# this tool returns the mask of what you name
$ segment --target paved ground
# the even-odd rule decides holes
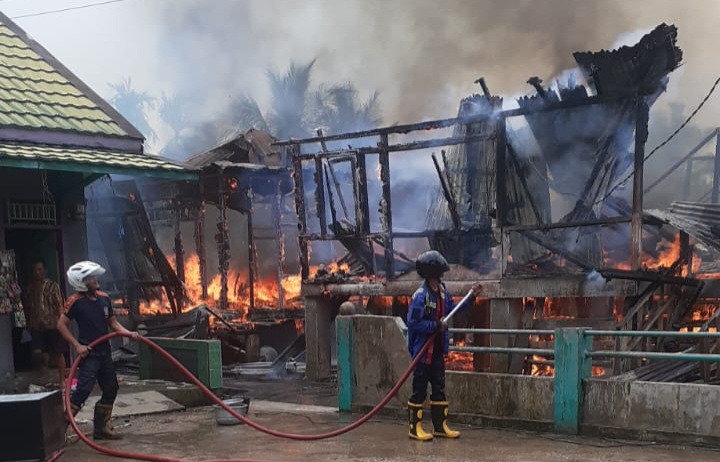
[[[335,439],[317,442],[296,442],[276,439],[257,432],[244,425],[221,427],[215,424],[212,408],[207,407],[173,413],[131,418],[114,422],[126,439],[107,444],[113,448],[195,460],[232,457],[292,461],[361,461],[365,462],[398,461],[472,461],[555,462],[559,461],[666,462],[673,461],[714,462],[720,460],[720,450],[691,447],[665,446],[584,438],[569,438],[531,433],[459,427],[463,434],[460,440],[438,440],[426,443],[411,441],[406,436],[405,422],[383,418],[372,421],[354,432]],[[333,408],[271,402],[253,402],[251,417],[264,425],[282,430],[301,433],[317,433],[338,427],[354,417],[339,416]],[[59,462],[102,462],[118,460],[94,452],[79,442],[69,445]]]
[[[115,419],[114,423],[125,436],[124,441],[112,442],[107,445],[117,449],[199,461],[212,458],[252,458],[277,461],[361,461],[365,462],[416,461],[443,461],[572,462],[671,462],[688,461],[699,462],[720,461],[720,448],[669,446],[586,438],[572,438],[555,435],[462,427],[463,437],[455,441],[439,440],[423,444],[407,439],[405,422],[388,418],[377,418],[354,432],[335,439],[318,442],[297,442],[272,438],[244,426],[221,427],[216,425],[211,406],[185,411]],[[245,394],[252,397],[251,418],[269,427],[297,433],[317,433],[340,427],[359,416],[341,416],[336,413],[336,387],[334,383],[309,383],[301,379],[288,377],[288,380],[226,379],[225,395]],[[76,440],[68,445],[59,462],[106,462],[119,460],[95,452]],[[120,394],[144,392],[154,386],[132,381],[133,377],[123,377]],[[33,375],[18,378],[13,386],[19,391],[30,383],[43,383],[44,378]],[[89,432],[91,427],[84,423],[83,428]]]

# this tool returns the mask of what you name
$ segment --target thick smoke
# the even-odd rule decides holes
[[[316,75],[331,81],[352,81],[368,91],[378,89],[382,92],[384,107],[390,121],[408,122],[424,118],[446,116],[453,110],[459,99],[473,89],[472,81],[485,74],[493,92],[507,94],[525,90],[524,82],[531,74],[547,78],[573,65],[572,51],[610,47],[619,34],[637,28],[630,17],[618,13],[622,2],[512,1],[469,1],[453,0],[440,2],[405,0],[389,2],[378,0],[284,2],[275,0],[247,2],[180,0],[145,3],[165,34],[160,50],[167,77],[181,93],[205,92],[206,110],[211,112],[237,93],[263,93],[263,70],[268,67],[284,67],[292,60],[303,62],[318,57]]]
[[[608,49],[621,44],[631,44],[660,22],[675,23],[679,29],[679,44],[684,51],[685,67],[671,75],[670,89],[652,109],[649,148],[679,121],[678,104],[688,112],[702,97],[718,72],[714,47],[718,33],[714,19],[720,11],[720,3],[710,1],[696,2],[693,9],[673,0],[637,2],[610,0],[601,2],[554,0],[485,1],[367,0],[286,2],[281,0],[233,1],[162,0],[138,3],[146,27],[159,30],[157,76],[168,93],[181,95],[193,120],[208,120],[224,111],[232,99],[249,94],[267,108],[270,94],[264,72],[269,68],[282,70],[292,61],[302,63],[317,58],[313,76],[321,81],[340,82],[352,81],[366,96],[378,89],[386,124],[452,116],[460,99],[475,90],[474,80],[484,75],[493,93],[505,95],[507,104],[517,95],[532,93],[525,81],[531,76],[538,75],[548,83],[565,69],[574,67],[572,51]],[[692,122],[696,133],[708,132],[720,115],[720,105],[711,104]],[[648,166],[648,181],[680,154],[675,150],[659,152]],[[668,201],[652,194],[646,199],[654,206]]]
[[[225,113],[231,101],[246,94],[254,97],[265,110],[270,103],[266,74],[268,68],[282,70],[292,61],[302,63],[318,58],[313,71],[314,79],[337,83],[352,81],[365,97],[378,89],[385,123],[406,122],[454,116],[459,100],[477,89],[472,81],[484,75],[493,93],[504,95],[506,104],[512,104],[516,96],[534,92],[525,81],[534,74],[545,80],[545,85],[555,85],[553,78],[576,66],[571,52],[632,45],[645,33],[663,21],[679,27],[679,45],[684,51],[685,66],[671,75],[668,91],[652,108],[648,151],[676,128],[700,100],[718,73],[714,47],[718,33],[714,18],[720,13],[720,3],[709,1],[697,2],[692,9],[672,0],[656,0],[643,2],[546,0],[542,2],[527,0],[442,1],[420,0],[372,0],[242,1],[159,0],[139,3],[146,26],[159,31],[157,77],[169,94],[179,95],[189,119],[197,122],[214,120]],[[715,126],[720,106],[710,102],[689,127],[645,166],[647,185]],[[679,171],[646,197],[646,207],[664,207],[681,193],[683,174]],[[414,190],[408,176],[411,169],[393,169],[394,194]],[[429,163],[416,170],[420,181],[438,182]],[[395,221],[408,227],[414,216],[404,214]],[[691,200],[701,196],[704,191],[692,191]],[[708,182],[703,175],[695,184]],[[411,209],[396,207],[396,213]]]

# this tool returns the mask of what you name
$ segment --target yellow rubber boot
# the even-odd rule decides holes
[[[433,435],[424,431],[422,427],[422,421],[423,409],[422,404],[417,404],[408,402],[409,427],[409,431],[408,435],[410,438],[422,441],[428,441],[433,439]]]
[[[447,426],[448,408],[448,402],[431,402],[431,414],[433,426],[433,435],[436,436],[448,438],[457,438],[460,436],[460,432],[452,430]]]

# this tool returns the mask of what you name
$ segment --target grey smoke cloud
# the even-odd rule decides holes
[[[385,123],[407,122],[455,115],[459,100],[477,88],[472,82],[479,76],[485,76],[492,92],[504,95],[507,104],[515,96],[532,92],[526,78],[537,74],[549,85],[553,76],[574,65],[572,51],[611,48],[620,37],[628,44],[661,22],[676,23],[686,65],[671,75],[669,89],[652,109],[649,148],[673,127],[671,123],[656,125],[656,120],[677,121],[669,104],[683,104],[687,114],[702,97],[719,73],[716,46],[720,39],[716,18],[720,13],[720,2],[709,0],[682,2],[674,0],[647,0],[640,2],[616,0],[503,0],[391,0],[307,0],[301,1],[275,0],[136,0],[102,7],[20,20],[20,25],[95,88],[108,97],[113,95],[107,84],[129,75],[140,88],[159,96],[163,91],[193,96],[191,115],[200,122],[221,111],[231,98],[247,93],[268,105],[266,68],[285,69],[291,60],[304,63],[317,56],[314,79],[340,83],[351,79],[365,95],[380,90]],[[54,7],[52,0],[38,0],[31,5],[18,1],[3,2],[3,11],[11,16]],[[720,119],[720,105],[713,99],[692,124],[704,133]],[[673,162],[685,145],[659,152],[648,167],[647,180],[651,182],[657,165]],[[151,145],[151,150],[157,152],[161,146]]]
[[[460,97],[473,90],[473,80],[484,74],[495,93],[514,94],[526,90],[524,83],[531,74],[548,78],[573,65],[572,51],[609,47],[619,34],[638,27],[627,16],[616,13],[622,2],[512,1],[472,1],[452,0],[440,2],[407,0],[386,1],[372,0],[287,2],[275,0],[256,2],[168,0],[143,4],[167,39],[162,41],[160,51],[180,90],[197,90],[197,84],[203,81],[213,106],[241,91],[263,92],[263,71],[266,66],[285,67],[290,60],[303,61],[318,57],[316,72],[318,78],[335,81],[352,80],[367,91],[381,90],[387,120],[405,122],[424,118],[445,116],[454,109]]]
[[[713,45],[720,36],[712,20],[720,11],[720,2],[694,1],[691,8],[671,0],[654,0],[641,2],[607,1],[527,0],[505,1],[353,0],[340,1],[321,0],[294,2],[279,0],[232,2],[228,1],[167,0],[143,3],[149,19],[166,39],[160,41],[159,55],[168,79],[182,93],[201,94],[204,104],[199,113],[212,114],[234,97],[247,92],[266,105],[268,89],[264,78],[267,67],[282,69],[292,60],[302,62],[318,57],[314,75],[317,80],[339,82],[351,80],[364,92],[380,90],[385,123],[406,122],[454,115],[459,99],[476,90],[473,80],[483,75],[494,93],[505,95],[506,104],[512,104],[513,97],[533,91],[524,81],[536,74],[545,80],[545,85],[554,85],[552,78],[575,66],[571,52],[634,44],[641,35],[663,21],[679,26],[679,43],[685,54],[685,66],[671,75],[670,88],[652,109],[649,149],[662,139],[682,117],[677,105],[685,106],[687,113],[699,101],[719,70]],[[649,182],[676,158],[684,143],[692,143],[690,132],[668,150],[658,153],[646,169]],[[717,124],[720,105],[711,103],[692,124],[693,135]],[[670,200],[661,188],[648,196],[649,205],[661,206]],[[678,175],[668,180],[672,190],[676,188]]]

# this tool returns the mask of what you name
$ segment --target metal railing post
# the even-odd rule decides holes
[[[583,380],[591,377],[591,360],[585,358],[585,353],[590,349],[592,340],[590,336],[585,335],[586,328],[557,328],[555,332],[555,340],[554,344],[555,352],[554,403],[554,426],[557,433],[578,434],[581,420],[583,403]]]

